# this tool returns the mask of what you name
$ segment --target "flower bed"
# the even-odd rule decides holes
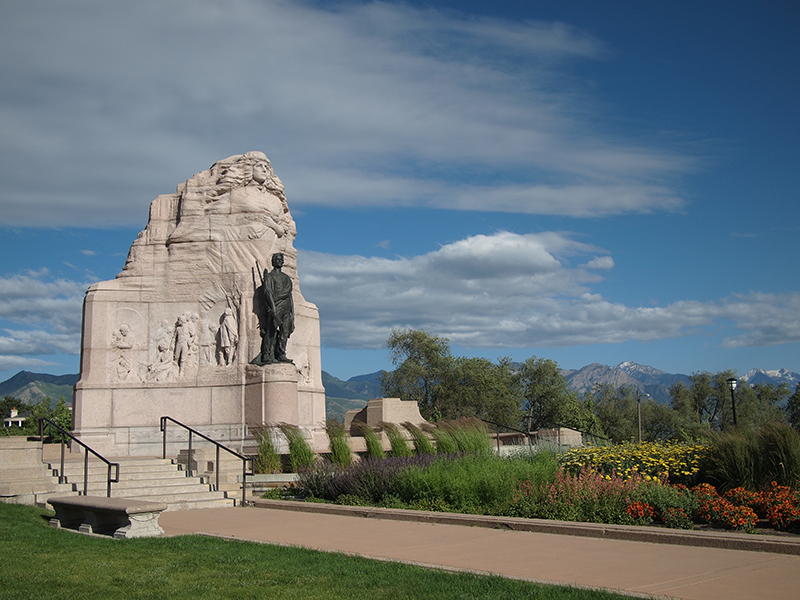
[[[706,447],[677,444],[649,444],[642,448],[624,444],[609,450],[594,448],[572,450],[561,457],[560,466],[554,454],[546,452],[510,458],[487,455],[422,455],[400,458],[366,459],[347,468],[338,468],[327,462],[300,476],[297,492],[310,500],[352,504],[478,514],[632,525],[659,524],[670,528],[691,529],[697,524],[749,532],[753,532],[760,520],[779,530],[800,528],[800,494],[774,482],[769,489],[757,493],[737,487],[721,496],[711,484],[703,483],[690,488],[682,483],[670,483],[670,477],[690,479],[697,477]]]
[[[608,475],[616,474],[625,479],[637,473],[646,480],[667,478],[672,483],[693,484],[701,470],[703,463],[710,451],[710,446],[699,444],[692,445],[676,442],[645,442],[637,444],[627,442],[619,445],[600,447],[589,446],[574,448],[563,454],[559,462],[568,472],[577,473],[584,467],[589,467]]]

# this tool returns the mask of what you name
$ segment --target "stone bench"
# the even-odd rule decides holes
[[[161,535],[165,532],[158,524],[158,519],[161,512],[167,509],[167,504],[132,499],[82,496],[48,498],[48,503],[53,506],[56,514],[49,522],[51,526],[76,530],[82,533],[108,535],[118,539],[123,538],[149,537]]]

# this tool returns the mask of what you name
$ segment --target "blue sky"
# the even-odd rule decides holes
[[[524,359],[533,355],[552,358],[565,368],[630,360],[675,372],[789,368],[800,373],[800,201],[800,110],[800,9],[795,2],[298,2],[193,0],[125,3],[32,1],[4,4],[0,15],[0,381],[22,369],[60,374],[78,371],[82,293],[93,282],[112,278],[120,271],[131,242],[146,224],[149,202],[222,158],[252,150],[265,151],[282,182],[297,226],[301,290],[320,309],[324,370],[342,378],[390,367],[384,343],[392,328],[415,327],[449,338],[457,354]]]

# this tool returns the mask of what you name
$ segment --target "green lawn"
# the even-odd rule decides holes
[[[460,574],[322,552],[197,536],[119,540],[90,537],[48,527],[47,520],[52,513],[41,509],[0,503],[0,599],[114,598],[205,599],[297,598],[308,599],[366,598],[370,599],[391,598],[494,599],[513,598],[610,600],[624,598],[616,594],[534,584],[494,577]]]

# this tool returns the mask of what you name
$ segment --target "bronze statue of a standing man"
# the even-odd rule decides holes
[[[274,253],[272,257],[273,270],[269,272],[265,270],[262,278],[265,313],[261,328],[262,341],[261,352],[258,362],[263,365],[278,362],[292,363],[286,355],[286,347],[288,339],[294,329],[294,311],[292,293],[292,282],[290,277],[282,272],[284,257],[282,253]]]

